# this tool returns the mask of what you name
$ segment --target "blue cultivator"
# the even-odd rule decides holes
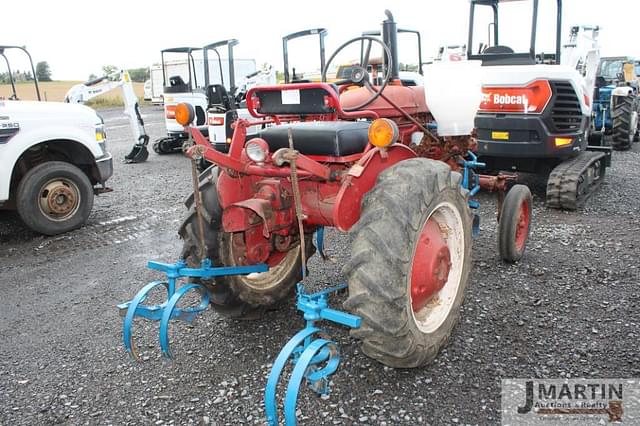
[[[139,358],[133,343],[132,325],[135,318],[140,317],[160,322],[159,338],[162,354],[168,358],[173,358],[169,345],[169,324],[172,319],[190,322],[194,320],[198,314],[206,310],[209,304],[209,292],[204,286],[194,283],[189,283],[177,288],[177,282],[182,279],[194,278],[209,279],[220,276],[231,275],[245,275],[260,272],[265,272],[269,269],[266,264],[232,267],[211,267],[210,259],[205,259],[199,268],[189,268],[183,259],[172,265],[149,260],[148,267],[165,273],[167,277],[167,281],[153,281],[141,289],[131,301],[118,305],[121,313],[124,317],[123,330],[123,342],[126,349],[135,359]],[[162,286],[167,290],[167,296],[166,301],[158,305],[143,305],[151,290]],[[199,293],[200,300],[198,305],[181,308],[177,306],[181,299],[188,293],[194,291]]]
[[[303,312],[306,323],[305,328],[292,337],[281,351],[273,365],[265,391],[265,405],[267,420],[270,425],[278,425],[277,392],[277,387],[286,364],[290,361],[293,365],[293,370],[290,376],[284,399],[285,425],[296,425],[296,406],[301,383],[304,378],[311,388],[320,395],[327,395],[329,391],[329,378],[338,368],[340,361],[339,349],[337,343],[328,339],[319,327],[315,326],[317,321],[326,320],[352,328],[360,327],[361,319],[357,316],[329,308],[328,303],[328,296],[332,293],[346,288],[346,284],[339,285],[313,294],[306,294],[304,285],[299,283],[297,287],[297,308]]]

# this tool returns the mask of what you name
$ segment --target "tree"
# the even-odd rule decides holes
[[[51,71],[49,65],[47,61],[42,61],[37,63],[36,68],[36,75],[38,80],[41,81],[51,81]]]
[[[102,67],[103,75],[108,76],[106,75],[110,75],[118,71],[118,67],[117,67],[113,65],[106,65]]]
[[[145,82],[149,77],[150,76],[148,68],[136,68],[134,69],[130,69],[128,70],[131,80],[135,82]]]
[[[95,74],[91,73],[89,76],[87,81],[91,81],[96,79],[98,78]]]

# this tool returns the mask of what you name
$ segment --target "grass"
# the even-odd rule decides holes
[[[71,87],[82,82],[76,81],[54,81],[50,82],[39,82],[41,96],[42,100],[58,102],[62,102],[65,95]],[[92,99],[86,104],[95,109],[109,108],[122,106],[123,102],[118,89],[112,91]],[[16,84],[16,91],[20,100],[37,100],[35,85],[31,82],[22,82]],[[7,99],[12,93],[11,84],[0,85],[0,99]],[[140,101],[143,97],[144,93],[144,84],[133,82],[134,90]]]

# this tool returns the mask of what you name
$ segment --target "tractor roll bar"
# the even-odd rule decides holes
[[[192,52],[202,50],[202,48],[196,47],[178,47],[174,48],[170,48],[161,50],[161,55],[163,78],[163,86],[167,87],[167,78],[166,78],[164,54],[167,53],[184,53],[188,55],[187,60],[189,76],[189,81],[188,85],[192,91],[194,87],[197,87],[197,78],[195,70],[195,62],[193,57]],[[192,70],[193,66],[193,86],[191,80]]]
[[[284,73],[284,81],[287,85],[290,81],[288,57],[288,42],[294,39],[314,35],[319,35],[320,59],[320,69],[324,71],[325,63],[325,46],[324,39],[328,33],[325,28],[318,28],[314,29],[309,29],[289,34],[283,37],[283,51]]]
[[[219,65],[221,80],[221,84],[224,85],[224,78],[221,57],[217,49],[218,47],[227,46],[228,50],[229,74],[229,89],[233,92],[235,85],[235,71],[234,62],[233,47],[239,44],[238,39],[228,39],[209,44],[203,47],[204,69],[205,87],[210,84],[210,79],[208,61],[208,51],[212,50],[217,54]]]
[[[422,52],[421,35],[419,31],[415,30],[404,29],[398,28],[397,30],[398,34],[407,33],[414,34],[417,36],[418,50],[418,72],[423,76],[422,65],[423,61],[422,60]],[[362,33],[362,36],[380,36],[382,31],[366,31]],[[363,56],[364,46],[362,42],[361,47],[361,57]],[[392,48],[388,46],[390,49]]]

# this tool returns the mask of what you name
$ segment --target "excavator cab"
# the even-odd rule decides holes
[[[516,48],[503,44],[500,32],[501,27],[500,20],[500,5],[509,2],[526,2],[526,0],[470,0],[469,27],[467,50],[467,55],[469,60],[481,60],[484,66],[517,65],[534,65],[539,63],[552,64],[559,64],[561,52],[561,34],[562,0],[557,0],[557,9],[555,31],[555,53],[543,53],[536,50],[540,46],[536,46],[539,9],[539,0],[531,0],[531,25],[530,42],[527,50],[521,50],[520,46]],[[487,25],[487,36],[485,40],[481,35],[484,28],[479,28],[482,14],[486,16],[487,11],[492,18]],[[477,45],[477,52],[473,51]],[[484,40],[478,43],[478,39]]]
[[[165,119],[165,124],[167,131],[167,136],[157,140],[153,144],[154,151],[158,154],[166,154],[180,151],[183,143],[187,138],[187,134],[182,126],[175,119],[175,113],[176,105],[183,102],[188,103],[194,107],[196,116],[195,125],[206,135],[207,131],[206,114],[208,103],[205,93],[204,72],[203,48],[198,47],[177,47],[161,50],[161,56],[163,83],[163,92]]]
[[[592,100],[599,49],[598,41],[599,27],[572,27],[568,44],[561,50],[562,0],[513,0],[470,0],[468,59],[482,61],[483,94],[475,120],[479,157],[494,174],[505,171],[535,174],[547,179],[546,203],[549,207],[570,210],[578,209],[601,184],[611,160],[611,148],[590,144]],[[516,33],[509,34],[510,27],[499,22],[505,22],[509,12],[518,17],[528,9],[531,14],[530,41],[522,43]],[[537,41],[537,29],[543,18],[555,21],[553,53],[545,53]],[[541,3],[555,11],[544,15],[538,12]],[[484,34],[487,17],[489,22]]]
[[[228,39],[209,44],[203,47],[204,66],[204,81],[205,93],[207,97],[209,112],[223,112],[237,108],[230,94],[235,92],[236,87],[235,82],[235,64],[233,48],[240,43],[236,39]],[[219,74],[219,78],[214,83],[209,64],[211,54],[215,54],[218,64],[217,70]],[[225,86],[225,71],[223,68],[223,61],[218,49],[227,47],[227,67],[226,71],[227,79],[227,83]]]

